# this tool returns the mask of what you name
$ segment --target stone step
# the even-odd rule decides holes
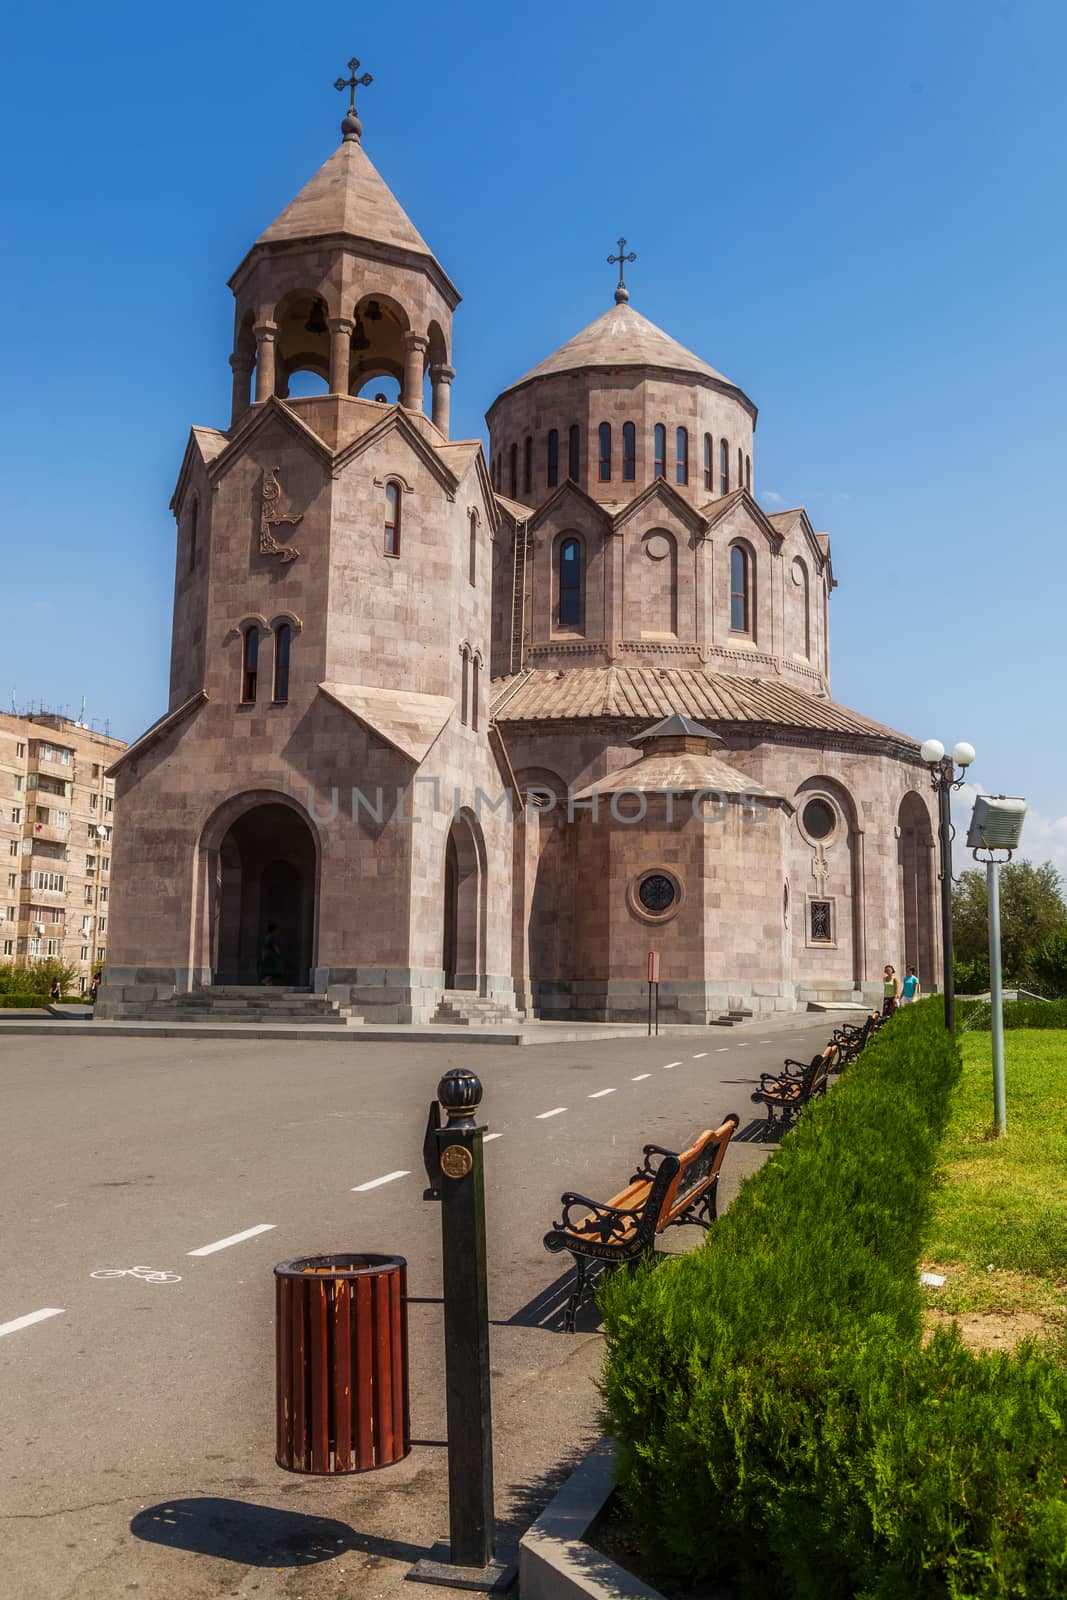
[[[322,1013],[294,1015],[265,1008],[256,1010],[243,1010],[237,1015],[212,1007],[199,1008],[183,1008],[180,1014],[170,1013],[171,1019],[180,1022],[253,1022],[271,1025],[295,1025],[303,1027],[345,1027],[362,1024],[365,1019],[348,1014],[330,1014]],[[160,1007],[144,1013],[147,1020],[165,1020],[167,1013]]]

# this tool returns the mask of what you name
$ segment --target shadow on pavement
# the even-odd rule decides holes
[[[130,1523],[130,1533],[142,1540],[199,1555],[213,1556],[247,1566],[301,1568],[315,1565],[353,1551],[414,1563],[429,1553],[427,1548],[362,1534],[340,1521],[236,1500],[207,1496],[164,1501],[137,1514]]]
[[[491,1325],[536,1328],[554,1332],[564,1332],[564,1312],[574,1286],[574,1270],[569,1269],[506,1319],[491,1319]],[[576,1319],[576,1332],[592,1332],[600,1328],[600,1320],[595,1301],[590,1299],[579,1308]]]
[[[788,1126],[784,1126],[781,1121],[771,1122],[765,1118],[756,1118],[733,1134],[733,1143],[779,1144],[784,1133],[788,1131]]]

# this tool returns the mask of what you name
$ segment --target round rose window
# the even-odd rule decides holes
[[[674,883],[665,874],[649,874],[641,881],[638,892],[639,899],[643,907],[653,915],[661,915],[673,905],[676,897],[676,889]]]
[[[816,798],[809,801],[805,806],[802,813],[802,821],[804,829],[810,839],[821,841],[827,839],[834,831],[836,824],[836,816],[832,807],[824,800]]]

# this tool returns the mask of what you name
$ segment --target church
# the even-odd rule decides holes
[[[495,398],[487,411],[488,442],[450,438],[453,326],[460,292],[366,155],[352,63],[340,146],[250,248],[228,282],[235,300],[230,425],[192,427],[171,502],[177,526],[169,708],[113,765],[117,810],[108,959],[98,1016],[224,1015],[242,993],[266,1015],[341,1016],[388,1024],[533,1018],[628,1022],[644,1017],[650,952],[658,956],[662,1020],[701,1025],[735,1014],[785,1012],[817,1000],[877,999],[886,961],[933,986],[940,956],[932,793],[916,740],[844,708],[830,696],[831,545],[801,507],[767,514],[755,498],[757,406],[741,386],[664,332],[631,304],[622,239],[613,304]]]

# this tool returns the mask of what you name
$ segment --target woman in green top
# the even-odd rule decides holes
[[[896,1008],[900,991],[899,981],[896,976],[894,966],[887,964],[884,970],[884,986],[883,1015],[890,1015]]]
[[[261,948],[260,966],[262,983],[269,986],[279,982],[284,976],[284,964],[280,942],[277,935],[277,924],[271,923],[268,927]]]

